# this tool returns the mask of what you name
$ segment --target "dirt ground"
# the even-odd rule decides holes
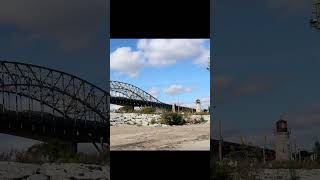
[[[204,124],[191,125],[177,126],[159,127],[141,126],[127,125],[111,126],[111,150],[210,150],[210,123]]]

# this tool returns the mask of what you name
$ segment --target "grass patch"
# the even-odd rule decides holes
[[[55,162],[62,163],[78,163],[89,164],[110,165],[110,151],[108,150],[104,152],[100,153],[87,154],[85,153],[76,153],[71,150],[67,144],[56,141],[52,141],[54,142],[36,144],[32,146],[25,151],[21,151],[13,150],[7,153],[0,153],[0,161],[11,161],[23,163],[32,163],[41,164],[50,162],[51,163]]]
[[[146,107],[142,108],[142,109],[138,111],[138,113],[145,114],[155,114],[156,112],[156,108],[150,107]]]

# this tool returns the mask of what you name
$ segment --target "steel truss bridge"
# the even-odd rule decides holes
[[[163,109],[172,110],[173,110],[173,105],[164,103],[160,101],[145,91],[133,85],[127,83],[116,81],[110,81],[110,103],[113,104],[124,106],[129,106],[136,107],[134,106],[145,107],[155,107]],[[186,111],[195,112],[195,109],[187,107],[179,106],[175,106],[175,110],[178,111]]]
[[[103,147],[108,147],[109,143],[109,94],[104,90],[76,76],[63,72],[40,66],[16,62],[0,61],[0,133],[2,133],[29,138],[45,142],[56,139],[69,143],[77,150],[77,143],[92,143],[100,152]]]

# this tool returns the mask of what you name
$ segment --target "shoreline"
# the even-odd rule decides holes
[[[0,161],[0,179],[37,179],[41,180],[58,179],[77,179],[100,180],[110,180],[110,166],[105,166],[90,164],[68,163],[45,163],[41,165],[39,164],[22,163],[18,162]]]

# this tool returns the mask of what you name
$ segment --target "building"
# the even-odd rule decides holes
[[[291,155],[290,137],[290,133],[288,130],[288,128],[287,121],[281,119],[276,122],[276,145],[275,143],[276,149],[276,160],[291,160],[292,154]]]
[[[200,99],[197,99],[196,102],[196,112],[201,112],[201,104]]]
[[[172,106],[172,112],[176,112],[176,105],[175,102]]]

